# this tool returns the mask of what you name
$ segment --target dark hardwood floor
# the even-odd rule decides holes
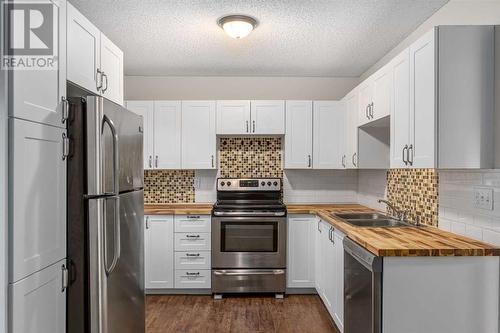
[[[146,333],[178,332],[235,332],[239,333],[250,332],[313,332],[317,333],[326,332],[340,333],[330,318],[318,295],[291,295],[282,300],[278,300],[271,296],[232,296],[216,301],[210,296],[180,295],[155,295],[146,297]]]

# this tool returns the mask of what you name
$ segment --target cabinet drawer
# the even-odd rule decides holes
[[[211,215],[177,215],[174,217],[175,223],[175,232],[210,232],[211,228]]]
[[[182,289],[187,289],[192,288],[194,289],[211,288],[211,270],[196,270],[190,269],[192,270],[175,270],[175,288]]]
[[[189,269],[187,270],[196,269],[211,269],[211,251],[198,251],[200,252],[192,251],[182,251],[175,253],[175,269]]]
[[[210,251],[211,247],[211,237],[210,233],[175,233],[175,251]]]

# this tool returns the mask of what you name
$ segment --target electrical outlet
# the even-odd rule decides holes
[[[482,187],[474,187],[474,207],[476,208],[488,210],[493,210],[493,207],[494,193],[492,188]]]

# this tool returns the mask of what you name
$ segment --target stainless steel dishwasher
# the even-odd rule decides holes
[[[344,248],[344,333],[382,333],[382,328],[382,258],[374,255],[350,239],[346,237],[343,242]]]

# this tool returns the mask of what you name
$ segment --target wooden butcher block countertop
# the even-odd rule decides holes
[[[291,204],[287,206],[288,214],[306,214],[315,215],[339,230],[372,253],[379,256],[395,257],[400,256],[500,256],[500,248],[430,226],[414,227],[355,227],[334,216],[334,213],[365,212],[371,212],[375,210],[356,204],[307,204],[301,205]],[[198,214],[211,214],[212,204],[164,204],[152,205],[146,204],[145,209],[145,215]]]

